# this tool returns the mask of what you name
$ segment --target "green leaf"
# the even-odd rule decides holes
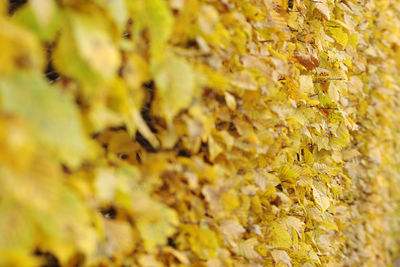
[[[49,150],[55,151],[61,160],[72,166],[78,165],[88,153],[86,141],[81,127],[80,118],[72,99],[67,94],[62,94],[56,86],[51,86],[40,76],[30,73],[20,73],[15,75],[11,78],[0,81],[0,91],[2,100],[1,107],[4,111],[18,116],[25,120],[28,124],[36,138],[46,145]]]
[[[115,75],[120,64],[120,57],[118,51],[114,45],[111,37],[105,29],[106,27],[105,23],[98,22],[97,20],[87,16],[80,15],[73,13],[70,17],[73,29],[74,38],[80,55],[89,65],[94,71],[98,73],[107,80]]]
[[[132,199],[135,204],[134,208],[135,212],[138,217],[136,224],[138,230],[143,240],[143,246],[148,250],[154,249],[159,245],[163,245],[167,243],[167,238],[176,232],[176,227],[179,223],[178,215],[174,209],[172,209],[165,205],[152,199],[147,195],[141,191],[138,191]]]
[[[171,122],[176,114],[183,109],[188,107],[192,100],[194,94],[195,84],[195,76],[190,66],[183,58],[179,58],[174,56],[169,56],[167,65],[156,75],[155,79],[158,91],[157,92],[157,98],[160,116],[165,117],[168,122]]]
[[[62,22],[61,18],[60,13],[54,0],[32,0],[22,7],[16,15],[15,19],[31,30],[44,41],[49,41],[53,39],[60,28]]]
[[[173,29],[173,18],[171,13],[164,0],[154,0],[150,1],[146,0],[141,0],[137,1],[130,1],[130,7],[133,12],[136,30],[137,35],[145,28],[147,28],[149,32],[151,41],[150,52],[152,57],[151,64],[152,71],[155,72],[161,67],[160,65],[163,60],[168,39]]]
[[[121,62],[121,58],[112,38],[107,29],[108,24],[95,17],[92,17],[77,13],[67,12],[68,22],[68,26],[64,29],[56,46],[54,53],[54,64],[57,70],[61,73],[76,79],[84,85],[91,88],[95,88],[102,81],[110,81],[116,74]]]
[[[128,20],[128,9],[127,11],[125,0],[115,0],[111,1],[105,0],[95,0],[95,2],[103,8],[104,8],[108,15],[114,22],[118,27],[120,31],[124,30],[126,28],[126,24]]]

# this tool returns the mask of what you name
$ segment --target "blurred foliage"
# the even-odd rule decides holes
[[[400,153],[400,2],[395,0],[318,0],[90,0],[30,0],[0,2],[0,266],[292,266],[391,266],[398,256],[399,239]]]

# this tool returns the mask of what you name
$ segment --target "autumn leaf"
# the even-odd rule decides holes
[[[290,248],[292,244],[292,241],[290,236],[288,232],[280,223],[276,222],[272,222],[268,227],[267,230],[268,240],[268,244],[276,248]]]
[[[112,1],[33,0],[29,1],[0,1],[0,237],[0,266],[356,266],[394,266],[400,254],[397,240],[400,233],[398,196],[400,192],[399,166],[400,84],[399,78],[400,8],[396,1],[370,1],[360,3],[344,0],[293,1],[289,0],[236,1],[160,0]]]
[[[314,55],[310,55],[302,54],[298,52],[297,51],[294,55],[295,59],[308,70],[312,70],[318,67],[319,65],[319,64],[318,57],[317,59]]]
[[[195,92],[195,77],[191,67],[183,58],[179,58],[171,55],[168,60],[168,67],[166,67],[156,75],[156,86],[157,84],[156,102],[159,107],[157,114],[166,119],[169,124],[173,119],[176,114],[183,109],[188,107],[191,103]]]
[[[1,81],[0,86],[2,101],[2,107],[3,111],[19,116],[24,119],[29,126],[35,136],[45,145],[50,149],[53,150],[59,159],[72,166],[77,166],[88,154],[87,142],[82,128],[78,111],[74,105],[70,96],[64,94],[55,86],[50,86],[43,78],[31,73],[22,73],[9,79]]]

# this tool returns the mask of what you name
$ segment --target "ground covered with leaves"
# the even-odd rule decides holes
[[[93,0],[31,0],[0,2],[0,266],[209,266],[392,266],[398,256],[399,241],[400,149],[400,2],[394,0]]]

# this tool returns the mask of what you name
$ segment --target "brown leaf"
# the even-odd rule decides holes
[[[312,70],[318,67],[319,65],[319,61],[317,57],[313,55],[307,55],[296,52],[294,55],[295,59],[301,64],[308,70]]]

